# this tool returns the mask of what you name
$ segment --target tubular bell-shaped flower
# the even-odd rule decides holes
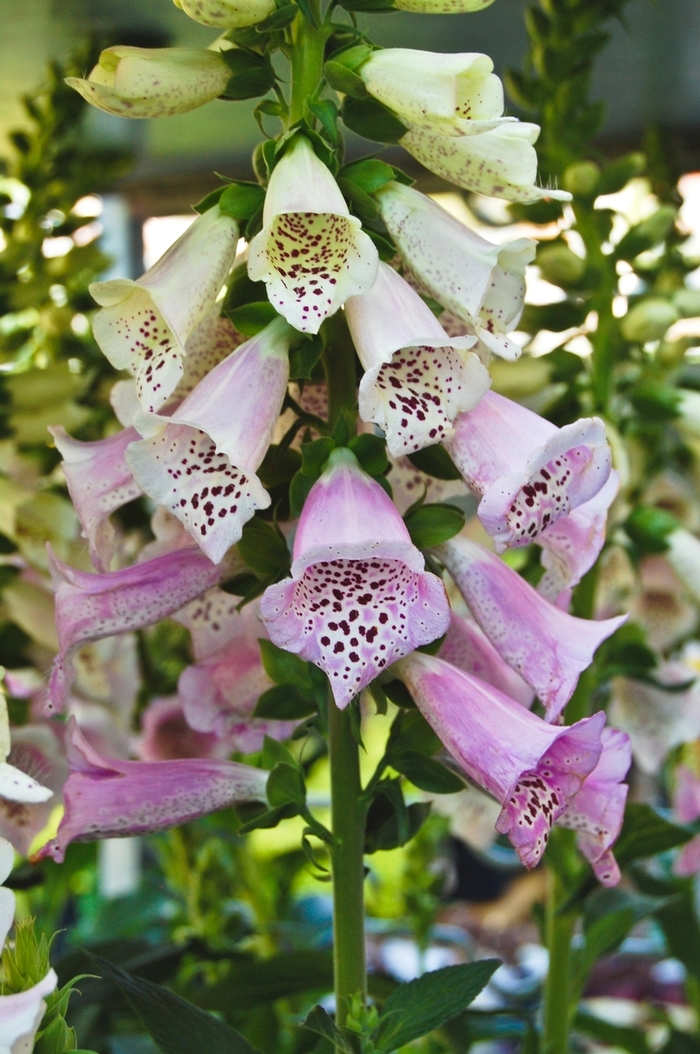
[[[528,708],[533,704],[535,694],[532,688],[523,679],[498,653],[478,624],[451,611],[449,628],[438,654],[444,660],[498,689],[502,693]]]
[[[535,258],[536,242],[526,238],[496,246],[482,238],[425,195],[403,184],[391,182],[378,192],[377,197],[381,215],[398,248],[404,263],[433,297],[473,330],[481,343],[491,352],[511,360],[519,358],[520,348],[505,335],[516,326],[522,311],[525,288],[525,266]]]
[[[693,823],[700,815],[700,778],[690,769],[684,765],[679,765],[675,771],[676,783],[673,798],[674,814],[681,823]],[[674,863],[674,872],[678,875],[683,877],[693,875],[700,870],[700,835],[696,835],[682,847]]]
[[[601,737],[603,747],[600,760],[575,797],[556,821],[557,825],[576,831],[578,847],[591,864],[598,880],[606,887],[616,886],[620,879],[620,869],[611,850],[621,831],[628,790],[627,784],[622,783],[631,765],[631,750],[629,738],[624,732],[611,728],[604,728]]]
[[[47,703],[48,711],[61,710],[74,677],[73,659],[77,650],[86,643],[153,624],[172,614],[199,595],[220,582],[231,569],[228,563],[215,565],[194,546],[176,550],[121,570],[102,574],[95,574],[79,571],[61,562],[49,550],[49,563],[54,583],[56,620],[60,649],[51,674]]]
[[[255,24],[263,20],[275,10],[275,0],[174,0],[175,4],[196,22],[219,29],[241,28]]]
[[[449,136],[436,134],[423,128],[411,127],[400,141],[402,146],[429,170],[463,189],[516,202],[529,203],[545,198],[568,201],[572,198],[568,192],[536,187],[537,167],[537,155],[533,145],[539,134],[539,125],[509,120],[490,130],[475,135]]]
[[[7,762],[11,751],[10,733],[7,704],[4,694],[0,693],[0,797],[7,799],[12,802],[33,804],[45,802],[53,796],[53,790],[43,786],[30,776],[15,766]]]
[[[580,672],[589,665],[598,646],[625,621],[626,616],[600,621],[589,621],[571,616],[554,606],[493,553],[460,535],[434,550],[448,570],[469,607],[471,613],[502,658],[530,684],[545,707],[549,720],[556,720],[574,691]]]
[[[452,421],[459,413],[474,408],[490,385],[489,374],[476,355],[467,350],[476,342],[473,337],[450,338],[417,293],[388,265],[380,263],[376,280],[370,291],[346,301],[345,314],[358,355],[365,371],[359,390],[359,407],[361,419],[379,425],[385,432],[390,453],[396,458],[450,438],[454,432]]]
[[[673,748],[700,736],[700,684],[696,681],[690,684],[694,671],[683,663],[675,661],[661,664],[654,670],[655,685],[631,678],[617,677],[612,681],[612,699],[609,710],[611,720],[629,735],[635,762],[642,772],[653,774],[659,772],[669,751]],[[662,684],[668,685],[671,691],[663,690]]]
[[[100,571],[107,569],[113,552],[114,530],[109,520],[110,514],[142,493],[141,489],[134,480],[125,458],[126,447],[139,437],[134,428],[127,428],[99,441],[83,442],[71,438],[61,426],[48,429],[54,437],[56,446],[63,459],[62,467],[71,497],[88,543],[92,563]]]
[[[125,457],[137,483],[155,502],[168,508],[183,524],[203,551],[216,563],[222,560],[228,548],[240,539],[243,526],[258,509],[267,508],[271,498],[255,474],[269,446],[285,396],[289,372],[288,349],[291,329],[280,317],[211,370],[168,418],[144,415],[138,425],[147,437],[130,445]]]
[[[521,405],[493,392],[488,392],[473,411],[459,415],[455,422],[455,435],[445,445],[470,488],[482,498],[477,512],[481,523],[494,540],[498,552],[512,546],[529,545],[549,525],[595,496],[606,482],[610,474],[611,456],[603,422],[597,418],[584,418],[560,429]]]
[[[509,837],[524,865],[530,869],[538,864],[547,843],[551,827],[578,793],[585,779],[595,769],[601,754],[601,736],[606,716],[601,712],[567,727],[556,727],[546,723],[510,698],[471,675],[436,657],[415,652],[397,664],[396,673],[407,685],[420,710],[453,757],[473,781],[493,795],[502,807],[495,829]]]
[[[192,110],[216,98],[226,89],[231,72],[221,55],[216,51],[191,48],[167,48],[147,49],[129,46],[115,46],[102,51],[97,64],[86,79],[71,77],[65,79],[87,102],[102,110],[118,116],[134,118],[148,118],[175,115]]]
[[[307,497],[294,540],[292,577],[267,588],[261,603],[261,612],[270,637],[275,644],[316,664],[328,675],[337,705],[342,708],[383,669],[415,648],[433,641],[448,629],[450,607],[440,578],[424,571],[424,559],[412,543],[400,515],[380,485],[361,470],[353,454],[344,447],[332,452],[326,469]]]
[[[364,292],[372,286],[377,272],[378,254],[373,242],[361,229],[361,221],[350,214],[344,198],[330,171],[316,155],[308,140],[301,135],[296,137],[272,172],[266,194],[263,215],[263,228],[251,241],[248,258],[248,274],[253,281],[261,280],[266,283],[270,301],[289,323],[302,332],[317,333],[324,319],[337,311],[347,298]]]
[[[182,702],[178,695],[166,697],[153,698],[141,715],[141,734],[138,741],[136,751],[140,760],[150,762],[198,757],[204,758],[224,757],[231,751],[213,734],[199,732],[190,727],[185,717]]]
[[[0,840],[7,838],[17,852],[26,856],[34,839],[46,826],[53,810],[61,799],[61,791],[68,773],[63,744],[63,727],[46,722],[14,726],[11,731],[11,749],[7,761],[26,777],[40,780],[45,793],[42,798],[24,801],[10,800],[0,787]]]
[[[128,369],[135,377],[140,404],[145,411],[154,412],[164,405],[181,380],[187,340],[212,307],[234,260],[238,239],[238,224],[214,206],[198,218],[139,280],[117,279],[90,285],[90,292],[101,308],[93,319],[94,336],[105,356],[116,369]]]
[[[504,98],[502,83],[493,72],[493,62],[487,55],[472,53],[441,54],[424,51],[394,48],[375,50],[356,72],[362,78],[369,93],[396,113],[407,123],[445,135],[465,135],[479,133],[494,127],[503,120]]]
[[[264,800],[268,772],[250,766],[211,758],[192,758],[150,762],[128,761],[104,757],[92,748],[71,718],[67,734],[67,749],[71,772],[64,788],[65,811],[56,836],[39,850],[34,859],[52,858],[58,862],[63,862],[67,845],[73,841],[87,841],[154,832],[184,823],[240,802]]]

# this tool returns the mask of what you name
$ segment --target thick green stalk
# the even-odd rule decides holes
[[[548,873],[549,886],[546,913],[546,933],[549,956],[549,966],[545,989],[544,1017],[543,1054],[569,1054],[569,1033],[572,1009],[570,1005],[570,964],[572,935],[576,920],[576,913],[559,914],[559,908],[565,898],[565,890],[558,876],[549,868]]]
[[[300,11],[293,26],[293,43],[291,49],[291,93],[289,113],[289,125],[292,126],[305,116],[306,101],[315,95],[322,77],[324,61],[324,52],[327,33],[321,26],[321,7],[320,0],[310,0],[310,7],[316,22],[315,28]]]
[[[359,993],[364,998],[366,991],[364,912],[364,862],[365,806],[363,802],[360,775],[359,748],[352,733],[350,709],[340,710],[331,697],[329,701],[329,746],[332,804],[331,808],[333,841],[332,854],[334,955],[334,971],[336,1006],[336,1022],[341,1027],[345,1024],[353,996]]]

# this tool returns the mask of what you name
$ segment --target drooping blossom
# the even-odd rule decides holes
[[[216,98],[225,88],[232,73],[219,52],[193,48],[163,48],[151,49],[127,46],[115,46],[102,51],[98,61],[86,79],[70,77],[65,80],[89,103],[102,110],[121,117],[144,118],[167,116],[188,112]]]
[[[209,813],[246,801],[264,801],[268,772],[249,766],[214,758],[191,758],[151,762],[123,760],[103,757],[89,745],[72,719],[67,730],[67,751],[71,772],[64,787],[65,812],[58,829],[57,836],[44,845],[35,856],[35,860],[51,857],[58,862],[63,861],[68,844],[73,841],[89,841],[154,832],[191,821]]]
[[[91,561],[98,571],[107,570],[114,550],[115,530],[109,519],[110,514],[143,493],[133,477],[125,458],[126,447],[140,437],[133,428],[126,428],[99,441],[83,442],[71,438],[61,426],[48,429],[54,437],[56,446],[63,459],[62,466],[69,492],[82,526],[84,536],[88,542]]]
[[[196,548],[192,546],[176,550],[118,571],[99,574],[82,572],[63,563],[50,552],[50,567],[54,583],[56,620],[59,640],[59,653],[54,662],[45,706],[49,712],[62,709],[75,675],[73,660],[77,650],[86,643],[151,625],[167,617],[200,594],[218,583],[230,571],[231,563],[214,564]]]
[[[258,699],[262,693],[274,685],[262,667],[259,640],[268,635],[260,619],[259,601],[247,604],[240,613],[237,609],[238,599],[216,589],[188,606],[186,616],[181,612],[176,618],[191,629],[195,664],[185,668],[179,679],[178,690],[187,722],[197,732],[214,734],[231,749],[246,754],[261,749],[265,735],[278,739],[287,739],[294,730],[295,723],[256,718],[252,716]]]
[[[403,520],[381,486],[362,471],[350,450],[341,447],[332,452],[327,467],[307,497],[294,539],[292,577],[269,587],[262,598],[261,613],[272,642],[316,664],[328,675],[337,705],[342,708],[383,669],[418,646],[429,643],[446,631],[449,621],[449,606],[441,579],[424,571],[424,559],[411,541]]]
[[[454,436],[445,445],[471,489],[482,497],[477,515],[493,539],[498,552],[512,546],[529,545],[549,525],[595,496],[605,484],[610,474],[611,456],[603,422],[597,418],[584,418],[560,429],[523,406],[493,392],[487,392],[473,411],[457,416]]]
[[[554,606],[500,559],[482,546],[461,535],[436,548],[435,552],[450,573],[476,621],[500,655],[535,691],[545,707],[548,720],[557,720],[576,687],[579,675],[591,662],[597,647],[625,621],[626,615],[599,622],[576,618]]]
[[[116,369],[127,369],[135,376],[139,400],[145,412],[154,412],[164,405],[181,380],[187,340],[213,306],[234,260],[238,241],[238,227],[235,221],[214,206],[199,217],[139,280],[117,279],[90,285],[90,292],[101,308],[92,319],[94,336],[105,356]]]
[[[184,525],[200,547],[215,564],[221,561],[228,549],[240,539],[243,526],[257,510],[269,507],[271,498],[256,475],[270,442],[286,392],[289,370],[288,352],[291,329],[279,317],[211,370],[168,418],[145,414],[136,425],[146,437],[129,445],[125,457],[135,480],[153,501],[168,508]]]
[[[503,694],[518,702],[528,708],[533,704],[535,692],[527,683],[501,656],[491,643],[486,635],[475,622],[451,611],[449,627],[444,641],[438,653],[440,658],[476,677],[499,690]]]
[[[534,259],[536,244],[530,239],[524,238],[498,245],[489,242],[463,224],[435,202],[415,189],[392,181],[376,194],[381,216],[395,241],[404,264],[428,292],[466,326],[465,332],[474,334],[485,351],[513,360],[520,356],[521,348],[506,335],[516,327],[523,309],[526,265]]]
[[[405,122],[444,135],[471,135],[496,127],[503,120],[504,98],[502,83],[493,72],[493,62],[486,54],[458,53],[444,54],[400,48],[375,49],[355,72],[361,77],[369,94],[391,109]]]
[[[698,621],[698,612],[696,606],[689,602],[685,595],[682,582],[664,555],[651,555],[640,561],[638,569],[639,575],[638,586],[630,601],[629,607],[631,618],[645,630],[647,642],[651,648],[661,652],[678,643],[695,629]]]
[[[152,699],[141,716],[141,733],[137,746],[137,753],[140,760],[146,762],[156,762],[187,758],[201,758],[224,757],[229,753],[224,743],[213,734],[197,731],[188,724],[184,713],[182,700],[177,695]]]
[[[541,561],[545,571],[537,586],[538,592],[560,607],[559,597],[565,596],[566,602],[562,607],[567,608],[571,589],[578,584],[597,559],[605,542],[608,511],[618,493],[620,480],[619,473],[613,469],[603,487],[593,497],[565,515],[560,517],[538,534],[535,540],[542,550]]]
[[[624,732],[613,728],[604,728],[601,735],[603,749],[597,765],[585,781],[573,800],[556,821],[557,825],[577,831],[577,846],[591,864],[595,874],[603,886],[610,887],[617,885],[621,876],[612,848],[619,835],[623,821],[628,788],[623,782],[631,763],[631,748],[629,738]]]
[[[476,342],[474,337],[450,338],[417,293],[388,265],[380,263],[376,280],[370,291],[346,301],[345,313],[356,350],[365,372],[359,386],[359,411],[363,421],[377,423],[385,432],[389,451],[395,458],[448,439],[454,434],[453,421],[459,413],[475,407],[491,383],[489,376],[476,355],[467,350]]]
[[[572,198],[568,192],[536,186],[537,156],[534,145],[540,130],[539,125],[523,122],[506,122],[489,131],[457,137],[444,135],[412,126],[400,141],[401,145],[430,171],[463,189],[516,202],[529,203],[545,198],[567,201]]]
[[[693,823],[700,815],[700,779],[691,769],[684,765],[679,765],[675,771],[675,786],[673,798],[674,813],[677,819],[684,824]],[[700,835],[696,835],[682,846],[672,868],[676,874],[682,877],[693,875],[700,871]]]
[[[0,691],[0,797],[10,802],[36,804],[47,801],[53,794],[52,790],[44,786],[30,775],[8,762],[12,750],[6,697]]]
[[[659,771],[668,752],[673,748],[700,736],[700,683],[692,683],[693,671],[681,662],[674,661],[661,664],[653,670],[656,685],[625,677],[616,677],[612,683],[612,699],[609,708],[610,720],[629,735],[635,762],[643,772],[653,774]],[[674,687],[687,686],[685,690],[665,691],[659,686],[664,684]]]
[[[26,856],[34,839],[46,826],[53,810],[60,803],[62,788],[68,775],[68,770],[63,743],[63,729],[48,723],[31,723],[11,729],[11,748],[7,761],[25,775],[39,782],[48,791],[42,801],[23,801],[11,800],[0,793],[0,839],[7,839],[19,854]]]
[[[324,319],[337,311],[349,297],[365,292],[372,286],[377,272],[378,253],[369,236],[361,230],[361,221],[350,214],[345,200],[330,171],[316,155],[307,139],[299,134],[274,168],[266,193],[263,215],[263,228],[249,244],[248,272],[252,281],[265,281],[270,301],[289,323],[302,332],[317,333]]]
[[[253,25],[263,20],[275,10],[274,0],[174,0],[175,4],[196,22],[223,30]]]
[[[418,707],[453,757],[473,781],[493,795],[502,806],[496,825],[497,831],[509,837],[524,865],[529,868],[536,866],[546,847],[551,827],[579,792],[584,781],[597,766],[601,753],[601,736],[606,716],[601,712],[567,727],[548,724],[496,689],[439,658],[415,651],[396,665],[397,674],[407,685]]]

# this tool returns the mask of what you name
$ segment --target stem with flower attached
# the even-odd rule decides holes
[[[293,126],[305,116],[306,104],[316,93],[323,74],[324,54],[327,32],[321,27],[321,7],[320,0],[310,0],[310,10],[317,25],[313,25],[300,10],[292,29],[293,41],[290,54],[291,70],[291,94],[289,108],[289,126]]]

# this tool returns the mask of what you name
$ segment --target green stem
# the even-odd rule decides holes
[[[324,54],[327,32],[321,25],[321,0],[310,0],[310,6],[317,28],[312,25],[304,14],[300,11],[293,26],[293,41],[291,49],[291,95],[289,109],[289,126],[291,127],[304,117],[307,100],[315,95],[322,77],[324,61]]]
[[[549,965],[545,991],[543,1054],[569,1054],[569,1032],[571,1016],[570,999],[570,961],[572,936],[576,920],[576,912],[559,914],[559,907],[565,898],[565,890],[558,876],[550,869],[548,873],[549,886],[546,913],[546,933],[549,956]]]
[[[328,411],[329,427],[333,429],[343,408],[350,410],[356,410],[357,386],[355,349],[342,312],[338,312],[324,323],[324,333],[326,345],[324,353],[324,365],[327,379],[329,404]]]
[[[354,996],[360,994],[364,1001],[366,990],[364,911],[364,866],[363,857],[365,826],[365,813],[360,776],[359,748],[352,734],[350,709],[339,710],[331,696],[329,703],[329,748],[332,802],[331,806],[333,841],[332,854],[334,957],[334,970],[336,1005],[336,1022],[340,1028],[344,1025]]]

